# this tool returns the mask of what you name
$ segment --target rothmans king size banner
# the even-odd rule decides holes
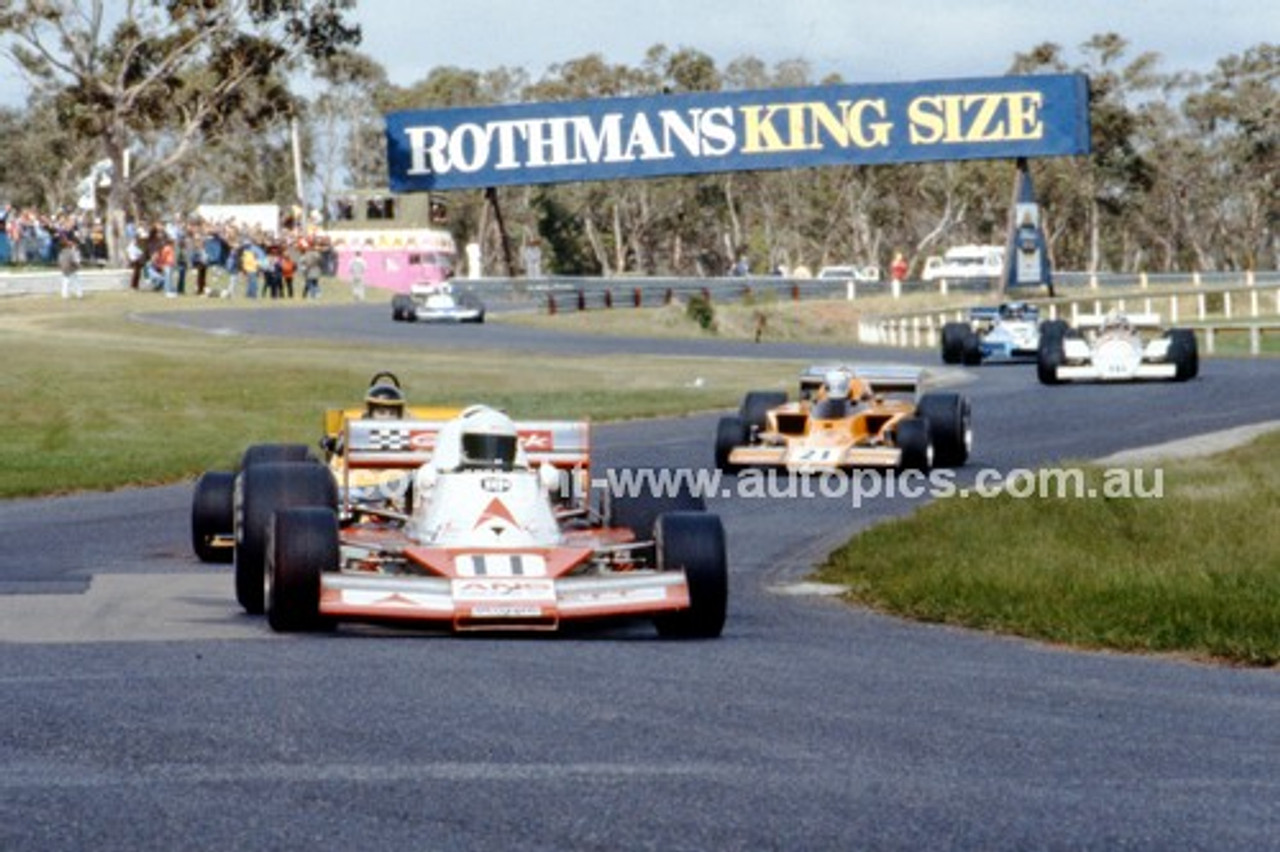
[[[754,91],[719,92],[394,112],[385,117],[390,189],[404,192],[804,167],[1078,155],[1089,152],[1088,81],[1082,74],[993,77],[890,84],[840,85]]]

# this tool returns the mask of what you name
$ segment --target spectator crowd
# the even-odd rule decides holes
[[[187,294],[228,298],[319,298],[321,279],[336,272],[336,256],[325,235],[292,227],[274,233],[232,220],[212,222],[196,217],[175,217],[146,224],[130,220],[126,223],[123,256],[130,270],[131,289],[158,291],[171,298]],[[51,215],[5,205],[0,208],[0,265],[59,267],[66,277],[70,266],[106,266],[109,262],[105,229],[100,217],[78,211]]]

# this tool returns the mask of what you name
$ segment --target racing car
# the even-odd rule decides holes
[[[456,290],[449,281],[435,283],[414,284],[408,294],[396,294],[392,300],[392,321],[452,323],[484,323],[485,307],[475,294]]]
[[[237,600],[248,613],[265,612],[271,628],[281,632],[326,629],[342,621],[425,626],[455,631],[554,630],[569,622],[651,619],[662,637],[713,638],[723,632],[729,580],[723,526],[694,493],[611,495],[591,486],[588,423],[580,421],[513,421],[491,408],[473,405],[448,421],[346,419],[340,449],[348,476],[369,469],[409,472],[412,486],[403,511],[359,499],[356,491],[336,482],[329,468],[312,460],[260,463],[246,467],[237,480],[234,520]]]
[[[718,420],[714,458],[717,468],[733,474],[749,467],[780,467],[796,473],[859,468],[891,468],[927,471],[936,465],[957,466],[967,462],[972,442],[970,403],[964,395],[951,392],[921,392],[926,376],[917,368],[829,366],[811,366],[801,374],[799,399],[789,402],[784,391],[755,391],[746,395],[737,414]]]
[[[1188,380],[1197,376],[1199,364],[1196,338],[1193,330],[1176,328],[1164,330],[1158,314],[1130,314],[1114,311],[1107,314],[1078,317],[1074,328],[1063,321],[1046,322],[1042,328],[1037,356],[1038,380],[1049,385],[1073,381]]]
[[[1030,362],[1037,358],[1040,320],[1038,308],[1023,302],[1009,302],[994,306],[973,307],[969,311],[967,321],[944,323],[940,337],[942,361],[948,364],[977,365],[985,361]]]

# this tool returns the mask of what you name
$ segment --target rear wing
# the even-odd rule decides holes
[[[429,462],[434,454],[437,434],[449,419],[421,420],[378,420],[357,418],[345,420],[343,448],[344,460],[347,468],[412,469]],[[588,421],[517,421],[516,426],[521,445],[532,467],[547,463],[562,469],[587,468],[590,459],[589,426]]]
[[[831,364],[811,366],[801,373],[800,390],[802,400],[814,398],[828,373],[834,371],[845,371],[868,386],[874,394],[906,393],[915,394],[920,392],[929,381],[931,377],[928,371],[919,367],[897,366],[873,366],[855,367],[847,365]]]
[[[1037,306],[1021,302],[1011,302],[995,306],[976,306],[969,309],[968,314],[970,322],[977,323],[992,324],[1000,319],[1018,318],[1031,321],[1035,321],[1039,319],[1040,312]]]

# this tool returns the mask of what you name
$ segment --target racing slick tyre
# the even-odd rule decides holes
[[[928,421],[921,417],[910,417],[900,420],[896,428],[896,443],[901,452],[899,463],[899,470],[913,470],[927,473],[932,469],[934,458],[934,449]]]
[[[243,454],[240,464],[240,471],[244,470],[255,464],[270,463],[315,461],[308,446],[301,444],[259,444],[248,447]]]
[[[203,474],[196,482],[191,511],[191,526],[193,550],[200,561],[208,563],[231,563],[234,553],[232,547],[217,545],[217,540],[230,541],[234,531],[234,490],[236,474],[229,472],[210,471]]]
[[[943,362],[947,364],[961,364],[963,359],[965,340],[971,331],[971,327],[967,323],[959,322],[949,322],[944,324],[941,333],[941,353]]]
[[[723,417],[718,422],[717,427],[715,449],[715,465],[717,469],[729,473],[738,473],[740,466],[729,463],[729,456],[734,449],[746,443],[748,438],[747,430],[741,418],[737,417]]]
[[[411,297],[404,294],[398,294],[393,297],[391,304],[393,321],[401,322],[406,321],[410,321],[413,316],[414,303]]]
[[[660,515],[671,512],[706,512],[705,496],[695,493],[687,480],[676,476],[677,470],[626,468],[612,471],[611,481],[620,484],[630,483],[637,489],[632,493],[618,493],[608,500],[607,526],[630,529],[637,540],[647,541],[654,538],[656,521]],[[641,555],[652,559],[653,553]],[[647,490],[639,487],[643,485],[651,486]]]
[[[1198,346],[1194,331],[1187,329],[1171,329],[1166,334],[1170,339],[1168,354],[1169,359],[1175,366],[1174,381],[1185,381],[1194,378],[1198,375]]]
[[[312,631],[328,626],[319,614],[321,572],[337,570],[340,558],[337,516],[333,510],[324,507],[308,506],[281,509],[275,513],[268,534],[266,550],[265,591],[265,606],[269,626],[277,632]]]
[[[262,614],[265,606],[264,595],[267,539],[274,514],[281,509],[304,506],[316,506],[336,511],[338,503],[337,487],[331,472],[322,465],[306,462],[277,462],[251,465],[238,477],[235,504],[236,537],[235,546],[235,580],[237,600],[249,614]]]
[[[1042,384],[1051,385],[1061,383],[1056,372],[1065,363],[1064,342],[1068,327],[1064,321],[1053,320],[1042,323],[1040,330],[1040,338],[1037,353],[1037,377]]]
[[[788,398],[784,391],[753,391],[747,393],[740,407],[740,418],[749,437],[764,429],[769,411],[786,403]]]
[[[969,400],[960,393],[927,393],[920,399],[916,409],[916,416],[927,421],[937,464],[946,468],[964,465],[969,456],[972,444],[971,413]]]
[[[658,617],[654,621],[659,635],[665,638],[715,638],[721,635],[726,617],[728,590],[728,574],[724,531],[720,518],[716,515],[703,512],[669,512],[658,516],[655,527],[658,569],[662,571],[684,571],[689,589],[690,609]]]

